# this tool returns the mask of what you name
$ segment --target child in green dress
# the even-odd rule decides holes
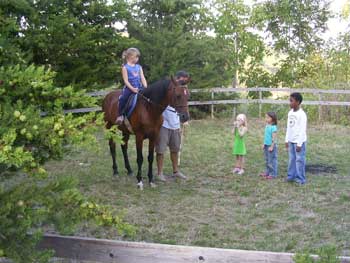
[[[233,135],[234,133],[234,138],[233,155],[237,156],[236,157],[236,160],[234,170],[233,168],[233,173],[236,173],[240,175],[244,174],[244,158],[246,154],[245,139],[245,135],[247,131],[247,120],[245,115],[244,114],[241,114],[237,115],[236,120],[233,124],[234,128],[232,130]]]

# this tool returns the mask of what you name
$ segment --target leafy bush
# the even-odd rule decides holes
[[[315,254],[318,254],[318,258],[316,259],[311,256],[309,251],[307,250],[301,253],[296,253],[293,259],[295,263],[339,263],[341,262],[338,256],[337,257],[337,252],[338,252],[336,247],[332,245],[325,245],[317,250]]]
[[[46,226],[53,227],[61,233],[69,234],[74,232],[74,227],[83,220],[95,220],[99,225],[116,227],[122,235],[134,235],[135,229],[124,221],[107,207],[98,205],[91,200],[86,200],[78,189],[78,182],[71,176],[57,178],[50,176],[42,166],[47,160],[54,158],[61,158],[72,146],[93,147],[95,140],[95,131],[103,125],[102,114],[93,113],[77,116],[63,114],[63,107],[94,106],[94,99],[84,95],[84,91],[76,91],[71,87],[54,87],[52,80],[55,73],[42,67],[29,66],[23,69],[17,66],[8,68],[0,67],[0,117],[1,121],[0,132],[0,255],[5,255],[17,262],[47,262],[52,254],[46,251],[37,251],[36,246],[40,239]],[[46,117],[41,117],[42,111],[46,111]],[[114,139],[121,139],[114,133]]]

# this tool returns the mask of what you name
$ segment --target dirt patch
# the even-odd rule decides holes
[[[326,173],[331,174],[337,173],[337,168],[334,166],[327,165],[321,164],[308,164],[310,165],[306,165],[306,172],[317,175]]]

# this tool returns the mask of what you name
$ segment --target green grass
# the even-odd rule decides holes
[[[137,236],[131,240],[172,244],[287,252],[294,252],[304,248],[310,248],[312,252],[326,244],[335,244],[343,255],[350,255],[350,216],[349,207],[350,195],[349,152],[350,138],[347,127],[326,125],[319,126],[310,124],[308,130],[307,162],[313,164],[335,165],[338,170],[337,174],[307,174],[308,183],[300,187],[282,181],[286,177],[287,157],[283,142],[285,121],[280,122],[279,141],[279,179],[266,181],[257,176],[264,168],[261,146],[264,124],[261,120],[250,120],[247,141],[246,175],[241,176],[232,174],[234,159],[231,153],[233,141],[228,119],[192,121],[187,129],[181,158],[181,169],[190,179],[186,181],[177,180],[164,183],[158,182],[158,188],[152,189],[146,183],[144,191],[136,190],[136,177],[128,178],[122,163],[121,151],[118,149],[119,178],[112,178],[111,159],[107,143],[99,133],[99,152],[77,152],[68,156],[62,161],[51,161],[46,167],[54,176],[69,175],[79,178],[82,191],[91,198],[125,213],[125,219],[138,228]],[[92,236],[113,239],[121,239],[114,230],[84,224],[77,231],[77,235]],[[132,137],[129,149],[132,166],[136,172],[136,161],[134,140]],[[165,166],[165,174],[171,173],[169,156],[167,152]],[[146,174],[147,160],[144,150],[145,162],[143,168],[144,182],[148,181]]]

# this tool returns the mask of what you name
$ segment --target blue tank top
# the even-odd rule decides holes
[[[138,64],[134,65],[136,66],[131,66],[126,63],[124,65],[127,71],[128,76],[128,80],[131,85],[135,88],[142,88],[141,77],[141,66]]]

